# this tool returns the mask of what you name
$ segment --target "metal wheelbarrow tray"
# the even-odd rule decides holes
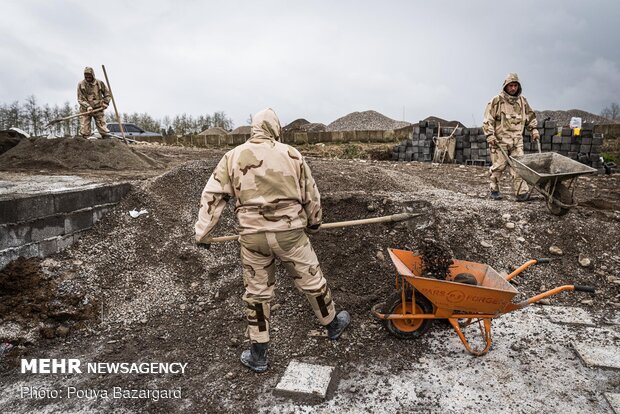
[[[593,287],[573,285],[560,286],[515,304],[512,300],[518,291],[508,282],[533,264],[546,263],[550,259],[532,259],[522,265],[508,276],[504,278],[490,266],[478,263],[453,259],[453,264],[450,268],[450,274],[446,280],[422,277],[423,265],[421,257],[410,251],[394,249],[387,249],[396,269],[396,286],[399,291],[390,298],[385,304],[377,304],[371,310],[374,316],[384,321],[389,332],[402,339],[418,338],[428,329],[434,319],[447,319],[468,351],[476,356],[486,354],[492,345],[491,328],[491,320],[499,315],[523,308],[544,298],[566,291],[581,291],[593,293]],[[478,322],[484,345],[481,349],[474,349],[465,337],[461,328],[469,325]],[[463,273],[468,273],[476,278],[477,286],[452,281],[454,277]],[[383,311],[378,310],[383,305]]]
[[[528,154],[520,157],[510,157],[510,164],[521,178],[532,186],[530,194],[534,188],[545,197],[549,210],[556,215],[566,214],[570,208],[576,205],[574,201],[574,182],[579,176],[596,172],[595,169],[569,158],[553,152]]]

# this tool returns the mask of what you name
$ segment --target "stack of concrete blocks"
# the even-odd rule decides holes
[[[435,122],[420,121],[418,125],[414,127],[408,138],[402,141],[401,144],[395,147],[392,154],[392,160],[403,161],[432,161],[434,145],[432,139],[439,131],[439,127]]]
[[[76,190],[22,195],[17,194],[0,196],[0,269],[13,260],[19,257],[44,257],[60,251],[77,240],[84,231],[89,229],[109,210],[123,198],[131,188],[130,184],[123,183],[110,185],[94,185]]]
[[[603,143],[603,134],[594,132],[594,123],[583,123],[580,136],[575,136],[572,129],[568,127],[558,128],[555,122],[547,120],[538,127],[541,138],[541,148],[543,152],[555,152],[600,170],[604,166],[600,160]],[[441,132],[441,136],[448,136],[453,132],[453,128],[442,127],[440,131],[438,126],[435,122],[420,121],[419,126],[414,127],[408,138],[403,140],[400,144],[394,147],[391,159],[397,161],[431,161],[434,150],[433,138]],[[455,162],[460,164],[491,165],[490,151],[482,128],[457,128],[454,134],[456,141]],[[524,134],[524,153],[533,153],[538,151],[536,143],[532,141],[530,132],[526,130]]]
[[[541,136],[541,150],[544,152],[552,151],[597,169],[603,168],[603,164],[600,160],[603,143],[603,134],[599,133],[594,133],[594,124],[590,123],[584,123],[581,128],[580,135],[575,136],[574,132],[571,128],[566,126],[560,127],[553,121],[547,120],[538,128]],[[537,152],[537,144],[531,141],[530,131],[526,131],[524,135],[524,151],[527,153]]]

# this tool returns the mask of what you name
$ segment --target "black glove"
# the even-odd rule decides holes
[[[305,228],[305,232],[308,234],[314,234],[318,232],[321,224],[319,223],[320,224],[309,225]]]
[[[209,250],[211,246],[211,244],[209,243],[197,243],[197,247],[200,249],[204,249]]]

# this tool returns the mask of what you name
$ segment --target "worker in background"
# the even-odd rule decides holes
[[[523,146],[523,133],[525,128],[531,131],[532,141],[538,141],[540,137],[537,127],[537,121],[535,113],[526,100],[522,95],[522,89],[517,73],[509,73],[503,84],[502,91],[487,104],[484,115],[483,128],[491,153],[492,165],[490,169],[490,197],[495,200],[502,199],[499,184],[503,171],[509,166],[505,157],[497,147],[501,146],[509,156],[517,157],[524,155]],[[512,176],[513,186],[517,201],[524,201],[528,199],[529,189],[527,185],[511,167],[510,172]]]
[[[109,138],[109,131],[106,125],[105,120],[104,111],[108,106],[111,99],[111,94],[103,81],[95,79],[94,70],[90,67],[84,68],[84,80],[80,81],[77,88],[77,98],[80,109],[80,113],[89,112],[99,109],[99,111],[84,115],[79,117],[80,125],[80,135],[85,138],[91,137],[91,118],[94,118],[97,129],[103,138]]]
[[[217,223],[227,201],[232,197],[236,197],[236,214],[238,218],[245,293],[242,298],[246,305],[247,331],[252,346],[241,354],[241,363],[256,372],[264,372],[268,367],[267,356],[270,322],[270,303],[273,297],[275,284],[275,258],[279,258],[292,277],[296,287],[306,295],[320,323],[327,327],[327,334],[330,339],[338,339],[351,320],[348,311],[342,311],[336,314],[334,302],[316,255],[306,234],[318,232],[322,219],[322,211],[319,193],[309,167],[295,148],[279,142],[281,131],[280,121],[272,109],[265,109],[253,116],[250,140],[225,154],[216,167],[203,190],[198,218],[195,226],[196,242],[208,249],[208,235]]]

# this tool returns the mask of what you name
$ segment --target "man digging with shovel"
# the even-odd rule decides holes
[[[94,118],[96,126],[102,138],[110,138],[108,129],[105,122],[104,110],[107,108],[111,99],[111,94],[103,81],[94,78],[94,70],[90,67],[84,68],[84,80],[80,81],[77,88],[77,99],[80,106],[80,112],[83,114],[79,117],[80,123],[80,135],[85,138],[91,137],[91,118]]]
[[[327,335],[330,339],[337,340],[350,322],[350,314],[344,310],[336,314],[334,302],[316,255],[306,234],[317,232],[322,222],[322,212],[319,193],[309,168],[300,154],[295,148],[279,142],[282,127],[273,109],[265,109],[253,116],[250,140],[229,151],[219,162],[203,190],[198,220],[195,225],[196,243],[209,249],[208,235],[217,223],[227,201],[232,197],[236,197],[236,213],[239,224],[239,237],[245,292],[243,296],[248,324],[247,331],[252,346],[241,354],[241,363],[256,372],[263,372],[268,368],[267,353],[269,339],[270,307],[275,285],[275,257],[279,258],[293,278],[297,288],[305,294],[321,324],[327,327]]]

